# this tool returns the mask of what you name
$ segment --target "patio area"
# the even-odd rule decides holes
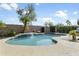
[[[68,56],[77,55],[75,56],[79,55],[79,43],[67,41],[68,40],[63,40],[61,40],[65,38],[64,37],[66,38],[65,39],[67,38],[68,39],[68,38],[71,39],[69,36],[61,36],[63,37],[53,37],[59,42],[57,44],[46,46],[28,46],[14,45],[10,45],[5,43],[5,40],[7,40],[6,38],[4,41],[4,39],[0,40],[0,55],[8,56],[12,55],[10,56],[58,56],[56,55],[61,56],[63,55],[64,56]]]

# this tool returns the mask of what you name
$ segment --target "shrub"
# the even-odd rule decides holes
[[[9,32],[8,32],[7,36],[12,36],[16,35],[16,32],[12,30]]]
[[[76,30],[72,30],[68,33],[71,35],[74,35],[72,34],[79,36],[79,35],[78,31],[77,33]]]
[[[76,30],[77,26],[62,26],[64,27],[60,27],[56,30],[58,30],[58,32],[63,33],[69,33],[69,31]]]
[[[76,30],[72,30],[68,33],[71,35],[72,35],[72,41],[76,41]]]
[[[76,33],[77,35],[76,30],[73,30],[69,31],[69,34],[72,35],[76,35]]]

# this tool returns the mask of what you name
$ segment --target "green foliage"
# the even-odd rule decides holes
[[[7,36],[12,36],[16,35],[16,32],[12,30],[9,32],[8,32]]]
[[[69,34],[72,35],[76,35],[76,33],[77,35],[76,30],[73,30],[69,31]]]
[[[35,20],[36,20],[36,14],[34,9],[34,5],[32,4],[28,4],[28,7],[24,9],[20,9],[20,7],[17,11],[17,12],[20,18],[20,21],[24,24],[23,33],[27,27],[26,26],[31,22]]]
[[[33,4],[28,4],[28,8],[27,8],[29,12],[28,15],[31,20],[32,21],[36,20],[36,15],[35,11],[34,6]]]
[[[2,27],[6,27],[4,22],[0,21],[0,29]]]
[[[64,27],[64,24],[57,24],[56,26],[57,28]]]
[[[29,17],[25,16],[24,16],[20,18],[20,21],[24,23],[24,24],[30,22],[31,21]]]
[[[76,30],[77,26],[61,26],[57,25],[60,27],[57,27],[57,31],[61,33],[69,33],[69,31],[74,30]]]
[[[68,27],[69,25],[70,27],[71,23],[68,19],[66,22]]]
[[[56,27],[55,31],[56,30],[58,32],[62,31],[62,29],[64,26],[64,24],[57,24]]]
[[[72,30],[68,33],[71,35],[72,35],[72,41],[76,41],[76,34],[77,36],[76,30]]]

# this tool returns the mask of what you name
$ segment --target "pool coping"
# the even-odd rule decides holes
[[[30,46],[28,45],[15,45],[6,43],[7,40],[17,37],[23,35],[28,34],[32,34],[30,33],[22,33],[18,34],[14,36],[8,38],[2,39],[0,40],[3,40],[4,44],[6,44],[10,46]],[[47,46],[50,46],[57,44],[60,40],[58,38],[60,37],[53,37],[51,38],[57,42],[57,43],[51,45],[47,45]],[[33,33],[36,34],[46,34],[44,33]],[[37,46],[32,46],[32,45],[29,47],[35,47]],[[40,46],[46,46],[45,44]]]
[[[21,33],[19,34],[18,34],[14,36],[3,39],[0,40],[2,40],[4,44],[8,45],[12,46],[10,45],[15,46],[29,46],[27,45],[15,45],[6,43],[6,41],[11,39],[14,38],[18,37],[19,36],[27,34],[32,34],[30,33]],[[33,33],[36,34],[46,34],[44,33]],[[35,45],[35,47],[36,47],[36,46]]]
[[[53,56],[55,55],[56,56],[58,55],[58,56],[65,55],[68,56],[68,55],[79,55],[79,43],[76,43],[76,42],[70,42],[70,41],[62,40],[62,37],[64,38],[64,37],[66,37],[66,36],[61,36],[61,37],[52,37],[59,42],[57,44],[54,44],[54,45],[49,45],[49,46],[24,46],[24,45],[11,45],[11,44],[7,44],[7,43],[5,43],[5,40],[9,39],[9,38],[6,38],[5,40],[2,40],[0,42],[1,45],[0,46],[2,45],[2,46],[0,50],[1,50],[0,53],[2,53],[2,54],[0,54],[0,55],[9,55],[10,56],[10,55],[12,56],[13,55],[15,56],[16,55],[16,56],[19,55],[19,56],[39,56],[40,55],[40,56],[46,56],[46,55],[49,56],[50,55],[50,56],[53,55]],[[3,42],[1,43],[1,42]],[[10,51],[8,52],[8,51]],[[11,38],[11,37],[10,38]]]
[[[39,46],[34,46],[30,45],[32,46],[26,45],[15,45],[6,43],[7,40],[20,36],[21,35],[28,34],[30,33],[22,33],[15,35],[15,36],[3,39],[1,39],[3,43],[9,46],[13,46],[26,47],[37,47]],[[48,46],[52,46],[57,44],[61,42],[62,40],[63,42],[62,37],[64,37],[68,36],[68,34],[65,36],[53,37],[51,38],[57,42],[57,43],[51,45],[47,45]],[[33,33],[36,34],[46,34],[44,33]],[[46,45],[42,45],[39,47],[43,47],[46,46]],[[66,41],[65,39],[64,41]],[[68,40],[67,42],[69,42]],[[76,43],[75,41],[74,43]]]

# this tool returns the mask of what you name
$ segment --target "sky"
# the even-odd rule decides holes
[[[32,23],[33,25],[44,26],[44,23],[49,21],[53,23],[55,25],[60,23],[61,24],[65,24],[66,26],[66,20],[69,20],[72,24],[73,25],[77,25],[77,19],[79,19],[79,4],[77,3],[42,3],[38,4],[40,3],[35,3],[34,5],[36,14],[37,16],[37,21],[33,21]],[[20,24],[18,25],[23,24],[19,21],[19,17],[17,16],[20,16],[16,13],[16,9],[18,8],[25,9],[23,8],[27,7],[27,3],[11,3],[13,4],[9,3],[0,3],[0,20],[7,24]]]

